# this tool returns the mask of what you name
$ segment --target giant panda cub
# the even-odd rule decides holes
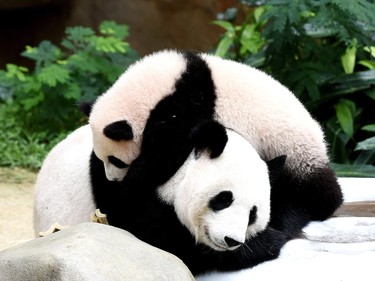
[[[153,135],[167,134],[165,138],[155,138],[164,155],[179,155],[181,146],[168,138],[175,138],[174,134],[169,136],[166,127],[174,126],[173,131],[181,131],[181,138],[186,139],[185,133],[204,120],[217,120],[227,128],[238,132],[253,146],[263,160],[267,161],[281,155],[288,155],[283,174],[275,184],[271,199],[275,203],[273,209],[282,219],[273,222],[275,227],[292,235],[298,235],[302,227],[312,220],[325,220],[342,204],[342,193],[335,175],[330,166],[323,134],[319,125],[290,91],[266,74],[243,64],[209,55],[172,51],[163,51],[148,56],[131,66],[114,84],[106,93],[99,97],[92,107],[88,107],[89,121],[93,134],[93,142],[95,154],[104,164],[106,175],[109,180],[122,180],[129,166],[139,155],[141,148],[160,155],[154,155],[155,161],[162,161],[166,172],[164,176],[155,174],[155,182],[165,182],[182,164],[187,152],[183,152],[173,160],[164,161],[161,152],[153,151]],[[149,145],[142,141],[146,136]]]
[[[212,271],[231,271],[251,267],[264,261],[278,258],[281,247],[292,237],[282,231],[274,229],[269,223],[272,209],[271,194],[271,185],[278,177],[283,169],[286,157],[281,155],[265,163],[245,138],[231,130],[227,130],[216,121],[206,120],[194,127],[185,141],[188,153],[183,156],[176,154],[169,159],[182,157],[182,163],[172,175],[165,176],[165,166],[168,170],[168,161],[158,162],[162,159],[152,152],[164,149],[156,145],[150,152],[145,144],[148,140],[147,134],[143,139],[141,153],[131,164],[122,182],[110,181],[106,178],[103,162],[93,154],[90,162],[93,193],[97,205],[102,212],[106,213],[110,224],[129,231],[140,239],[154,246],[167,251],[179,257],[189,268],[194,275]],[[177,139],[181,132],[174,132]]]

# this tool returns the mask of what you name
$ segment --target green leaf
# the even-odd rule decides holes
[[[26,72],[28,72],[28,70],[26,67],[18,66],[14,64],[7,64],[6,67],[7,71],[6,73],[6,77],[11,78],[12,78],[16,77],[19,81],[23,82],[26,80],[26,76],[23,74]]]
[[[336,108],[336,115],[339,121],[339,123],[345,134],[352,138],[353,135],[353,116],[352,112],[351,107],[347,101],[348,100],[341,99],[337,105]]]
[[[255,22],[258,23],[260,23],[261,17],[264,13],[266,9],[266,7],[264,6],[260,6],[255,9],[253,14]]]
[[[44,96],[43,92],[39,91],[31,97],[21,100],[21,104],[22,104],[25,111],[29,111],[31,108],[35,107],[39,104],[44,100]]]
[[[100,66],[97,65],[93,60],[93,56],[91,56],[85,53],[81,52],[74,54],[69,58],[68,63],[68,64],[71,68],[76,69],[85,73],[98,73],[100,70]]]
[[[358,156],[354,161],[353,164],[371,164],[375,163],[375,150],[361,150]]]
[[[251,25],[247,24],[242,31],[240,38],[241,48],[240,52],[242,56],[243,55],[247,52],[251,52],[249,53],[254,54],[257,52],[263,47],[265,43],[264,39],[262,39],[260,33],[255,30],[255,25]]]
[[[341,57],[341,62],[343,67],[346,74],[350,74],[354,72],[355,62],[357,49],[355,46],[351,45],[346,50],[344,55],[342,56]]]
[[[45,65],[48,65],[54,62],[60,58],[62,54],[62,51],[56,46],[49,41],[48,40],[44,40],[38,45],[39,46],[34,48],[30,47],[26,47],[26,51],[24,51],[21,55],[30,59],[34,60],[37,64],[36,68],[38,69]]]
[[[94,41],[95,49],[100,52],[109,53],[116,53],[114,52],[126,53],[129,44],[120,40],[120,39],[112,37],[95,37]]]
[[[235,29],[233,25],[230,22],[226,21],[216,20],[218,21],[213,21],[212,24],[217,25],[221,27],[226,30],[226,31],[231,33],[235,33]]]
[[[369,46],[371,47],[366,46],[365,48],[364,46],[364,50],[370,53],[372,57],[373,56],[375,59],[375,46]]]
[[[375,150],[375,137],[372,137],[357,143],[357,144],[354,150]]]
[[[37,79],[44,84],[48,85],[49,86],[54,87],[56,86],[58,82],[62,83],[66,82],[69,78],[69,74],[68,70],[64,67],[59,65],[51,65],[41,69],[41,71],[37,75]]]
[[[375,62],[370,60],[362,60],[357,63],[360,64],[366,67],[371,70],[374,69],[375,69]]]
[[[357,165],[345,164],[331,163],[332,168],[334,169],[338,177],[375,177],[375,166],[371,165]]]
[[[78,41],[76,42],[83,41],[85,38],[90,37],[95,35],[94,31],[90,28],[78,26],[74,27],[70,27],[66,29],[67,38],[73,41]]]
[[[330,142],[330,148],[332,153],[333,151],[334,159],[335,161],[344,163],[349,162],[348,149],[347,151],[346,146],[350,140],[350,137],[345,134],[339,125],[336,118],[332,117],[326,124],[326,126],[325,130],[327,134],[327,136]]]
[[[222,57],[224,57],[227,53],[229,49],[233,42],[233,38],[228,37],[224,37],[220,42],[215,52],[215,55]]]
[[[64,97],[67,99],[79,100],[79,99],[81,95],[81,91],[78,85],[73,83],[68,85],[68,90],[63,93]]]
[[[373,132],[375,132],[375,124],[368,124],[370,125],[366,125],[361,128],[361,130]]]
[[[100,24],[99,29],[100,33],[103,33],[101,34],[112,36],[118,39],[123,40],[129,35],[129,27],[126,25],[120,25],[113,21],[105,21]]]
[[[42,83],[35,78],[35,76],[31,76],[27,78],[26,83],[23,83],[22,91],[25,93],[32,93],[40,91],[42,87]]]

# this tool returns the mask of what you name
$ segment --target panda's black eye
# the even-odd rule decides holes
[[[233,200],[233,195],[231,191],[222,191],[211,199],[209,202],[209,206],[213,211],[217,211],[222,210],[230,206],[232,203],[234,199]]]
[[[127,168],[129,165],[125,163],[119,159],[114,156],[109,156],[108,159],[109,162],[115,166],[120,169]]]

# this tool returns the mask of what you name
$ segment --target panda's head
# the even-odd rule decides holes
[[[170,50],[159,52],[147,56],[130,66],[108,90],[96,100],[93,105],[86,104],[83,109],[84,113],[89,117],[89,123],[91,127],[93,136],[94,151],[96,155],[104,164],[107,179],[121,181],[127,172],[127,166],[140,155],[140,146],[142,142],[143,131],[151,110],[156,106],[159,101],[173,92],[177,80],[186,67],[186,62],[181,53]]]
[[[258,154],[248,141],[234,131],[226,130],[217,123],[211,121],[195,130],[194,135],[195,149],[174,176],[164,185],[158,189],[159,196],[164,201],[174,206],[177,215],[182,224],[187,227],[198,243],[204,244],[217,251],[234,250],[241,246],[244,242],[266,228],[270,219],[270,177],[274,177],[283,166],[285,162],[285,155],[271,161],[269,166],[260,158]]]
[[[95,103],[80,103],[81,111],[84,112],[90,118],[90,122],[93,139],[93,149],[97,157],[103,162],[105,170],[106,178],[111,181],[121,181],[125,176],[131,162],[138,156],[140,139],[139,134],[135,134],[131,125],[123,117],[115,117],[114,115],[118,114],[114,103],[112,105],[109,98],[107,103],[105,95],[99,98],[101,101],[101,107],[106,109],[107,114],[91,114]],[[119,121],[112,121],[117,119]]]

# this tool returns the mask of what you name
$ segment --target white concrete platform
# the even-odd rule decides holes
[[[361,214],[375,214],[375,178],[340,178],[345,200],[344,206],[356,202],[359,207],[363,201],[367,209],[363,212],[358,211],[356,216],[350,216],[347,211],[345,216],[335,217],[323,222],[313,222],[303,229],[307,239],[296,239],[287,243],[283,249],[278,259],[261,264],[253,268],[230,273],[214,273],[197,277],[197,281],[255,281],[259,280],[314,281],[375,281],[375,216],[361,216]]]

